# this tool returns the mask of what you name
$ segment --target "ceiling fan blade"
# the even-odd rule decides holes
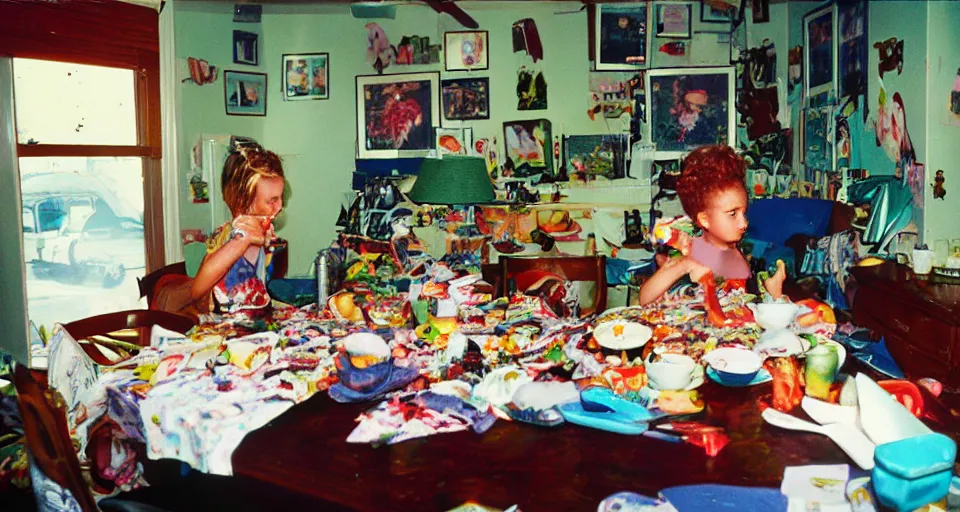
[[[433,8],[436,12],[449,14],[449,15],[466,28],[473,29],[479,28],[479,24],[470,16],[452,1],[432,0],[425,0],[426,4]]]

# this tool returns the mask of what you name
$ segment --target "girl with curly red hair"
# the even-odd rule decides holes
[[[715,145],[697,148],[684,159],[682,172],[677,184],[677,192],[685,212],[702,231],[702,235],[693,239],[691,244],[682,251],[684,257],[664,262],[661,267],[640,289],[640,303],[645,305],[658,299],[679,280],[687,276],[693,281],[703,283],[705,275],[711,282],[713,277],[719,277],[743,286],[751,275],[748,263],[737,247],[748,226],[746,215],[747,195],[745,186],[746,166],[744,161],[730,146]],[[776,298],[782,295],[782,285],[786,275],[783,263],[778,261],[776,274],[764,283],[768,292]]]

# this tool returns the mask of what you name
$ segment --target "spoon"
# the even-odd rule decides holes
[[[772,408],[767,408],[761,415],[765,421],[779,427],[792,430],[805,431],[826,435],[833,441],[859,466],[865,470],[871,470],[874,466],[874,451],[876,446],[867,438],[865,434],[855,427],[847,424],[835,423],[821,426],[778,411]]]

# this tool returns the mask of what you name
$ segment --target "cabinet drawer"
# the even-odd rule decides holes
[[[929,377],[936,379],[949,388],[954,388],[960,385],[949,381],[952,373],[950,363],[945,359],[932,356],[927,354],[896,334],[890,334],[885,337],[887,346],[894,359],[909,378],[915,379]]]
[[[854,308],[856,318],[870,317],[868,323],[880,325],[865,325],[886,334],[895,334],[918,350],[948,362],[951,355],[951,349],[955,341],[957,326],[929,316],[928,312],[920,310],[909,303],[888,295],[880,294],[869,288],[858,292]]]

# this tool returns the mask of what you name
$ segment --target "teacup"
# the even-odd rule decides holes
[[[912,251],[913,273],[922,275],[931,273],[936,254],[933,250],[924,250],[916,249]]]
[[[747,305],[753,312],[756,323],[766,330],[774,330],[785,329],[795,319],[800,307],[793,303],[787,302],[785,303],[765,303],[755,304],[751,303]]]
[[[691,357],[680,354],[665,353],[660,355],[660,361],[652,362],[653,356],[652,352],[648,359],[644,362],[650,387],[659,390],[671,391],[684,389],[690,385],[693,379],[693,373],[697,364]]]

